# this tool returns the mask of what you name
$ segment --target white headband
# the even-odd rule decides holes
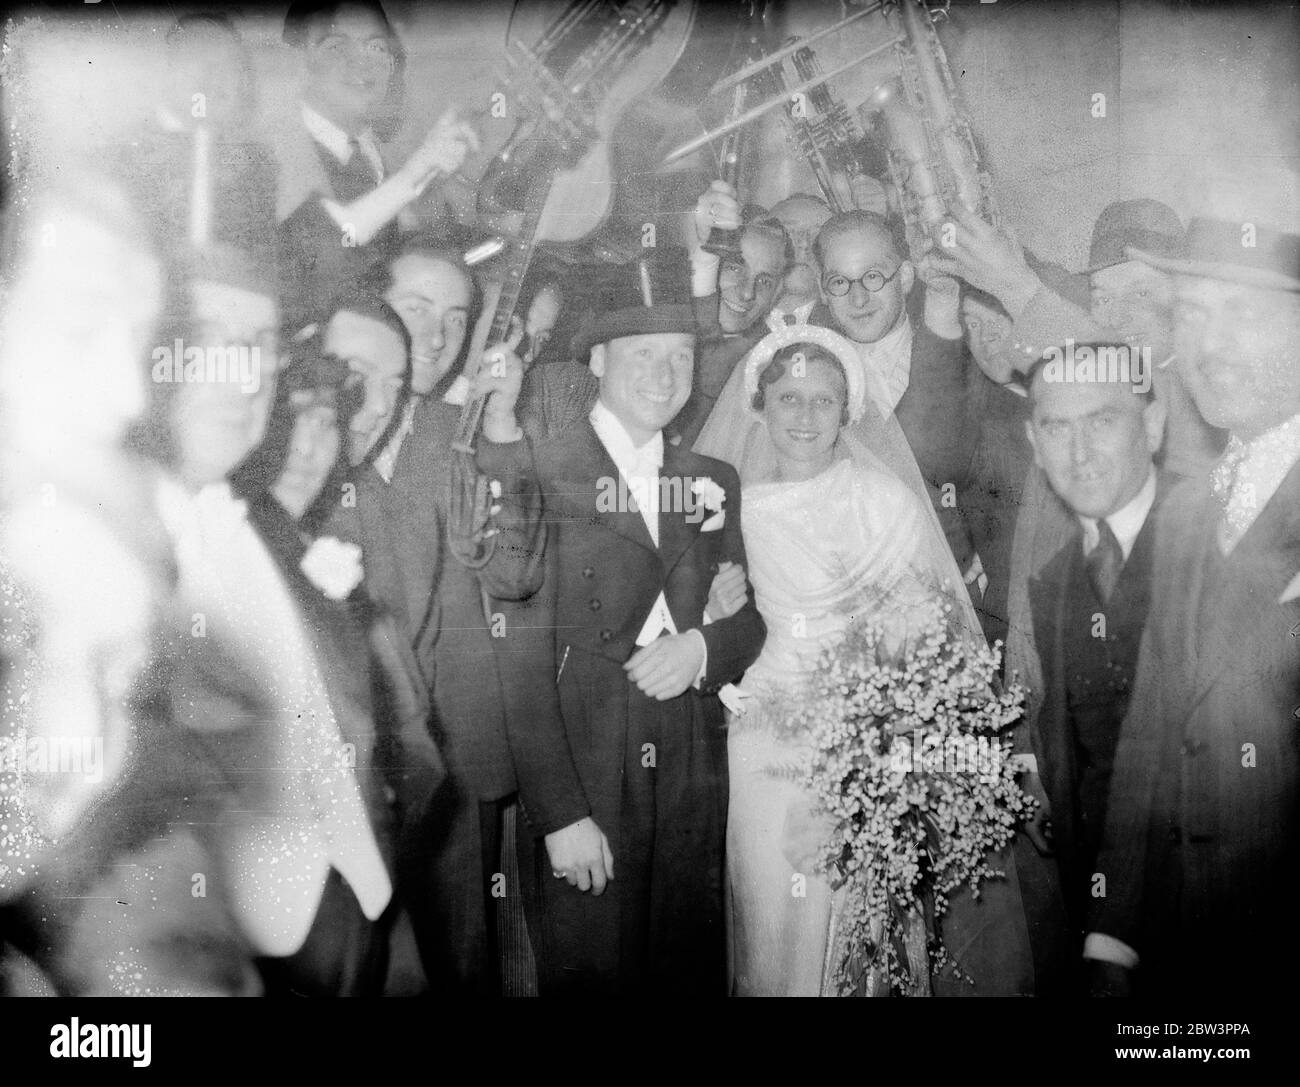
[[[820,346],[838,360],[846,377],[849,421],[854,424],[862,417],[866,402],[866,389],[860,356],[854,343],[833,330],[819,326],[804,324],[786,325],[769,334],[752,349],[747,358],[744,374],[744,389],[747,405],[752,406],[753,399],[759,388],[759,378],[778,351],[789,346],[804,343]]]

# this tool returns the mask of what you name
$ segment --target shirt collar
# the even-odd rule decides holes
[[[623,424],[611,410],[598,399],[589,416],[593,428],[619,470],[625,477],[646,474],[646,470],[652,466],[656,472],[663,464],[663,438],[662,431],[657,432],[649,441],[640,447],[636,446]]]
[[[327,150],[342,164],[346,164],[350,161],[353,151],[351,142],[352,138],[346,131],[305,103],[301,103],[301,117],[309,135]],[[368,127],[356,135],[357,145],[373,144],[373,138]]]
[[[1127,559],[1154,503],[1157,486],[1156,470],[1152,465],[1141,489],[1127,504],[1105,518],[1120,545],[1123,557]],[[1083,527],[1085,554],[1090,553],[1099,541],[1100,533],[1097,519],[1079,516],[1079,520]]]

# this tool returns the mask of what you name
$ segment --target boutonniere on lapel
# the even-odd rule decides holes
[[[362,552],[360,547],[331,536],[317,538],[308,548],[300,563],[300,567],[309,580],[330,599],[338,601],[345,600],[360,583],[363,577]]]
[[[723,507],[726,496],[724,488],[708,477],[700,477],[692,482],[690,490],[696,499],[697,508],[701,507],[709,515],[701,525],[701,532],[719,531],[725,523],[725,511]]]

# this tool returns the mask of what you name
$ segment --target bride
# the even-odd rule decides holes
[[[730,792],[727,847],[731,989],[735,995],[816,995],[833,991],[826,960],[837,896],[813,869],[812,858],[827,829],[813,814],[800,786],[778,771],[799,759],[799,746],[782,727],[782,707],[789,707],[824,649],[838,641],[851,621],[872,609],[881,609],[889,637],[901,640],[916,609],[939,592],[949,596],[954,627],[978,638],[979,625],[930,508],[869,450],[857,425],[871,409],[859,355],[851,342],[829,329],[796,324],[769,335],[751,352],[743,371],[743,389],[751,412],[750,426],[729,432],[730,446],[744,446],[745,482],[742,521],[756,602],[769,630],[763,651],[740,685],[737,710],[729,716]],[[1025,991],[1029,969],[1028,940],[1013,869],[1006,880],[984,886],[978,907],[964,894],[955,895],[944,927],[947,944],[980,993]],[[935,979],[935,992],[973,990],[969,983]],[[737,448],[715,449],[712,454],[737,456]],[[757,480],[752,466],[770,464]]]

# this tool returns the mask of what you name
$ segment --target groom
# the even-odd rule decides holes
[[[548,526],[544,589],[526,605],[512,609],[504,643],[516,680],[537,693],[531,720],[511,720],[511,741],[529,833],[521,837],[520,858],[541,993],[724,992],[722,854],[727,796],[726,751],[717,691],[754,662],[766,632],[751,598],[732,615],[712,623],[704,616],[712,582],[725,562],[744,568],[738,477],[731,465],[674,447],[661,434],[690,395],[695,322],[688,306],[662,305],[618,308],[593,319],[574,344],[601,385],[591,415],[534,449]]]

